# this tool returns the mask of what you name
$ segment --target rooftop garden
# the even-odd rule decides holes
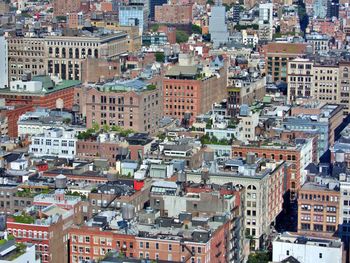
[[[81,197],[82,200],[86,200],[86,196],[84,194],[74,191],[68,191],[64,194],[71,196]]]
[[[231,145],[232,143],[232,138],[231,140],[223,139],[219,140],[218,138],[214,136],[210,136],[207,134],[206,134],[202,136],[200,140],[202,144],[207,144],[224,145]]]
[[[88,129],[84,132],[81,132],[81,133],[77,135],[77,138],[81,140],[85,140],[90,139],[96,136],[97,133],[101,131],[107,133],[111,131],[119,133],[121,136],[126,137],[131,134],[135,132],[134,130],[130,129],[126,129],[122,127],[118,126],[111,126],[104,124],[100,129],[100,126],[96,123],[94,123],[92,128]]]
[[[24,212],[20,215],[15,216],[14,214],[13,218],[16,223],[29,224],[33,224],[35,221],[33,217],[27,214],[25,214]]]
[[[148,84],[150,85],[147,85],[147,90],[151,91],[156,89],[157,88],[156,85],[152,84]]]
[[[34,191],[28,188],[23,188],[25,189],[21,189],[17,191],[15,195],[18,197],[26,197],[31,198],[37,195],[42,193],[43,194],[48,194],[50,191],[50,189],[46,188],[48,189],[41,189],[41,190],[37,192],[38,191]]]
[[[7,261],[12,261],[24,254],[26,251],[27,246],[25,244],[21,243],[17,243],[16,245],[16,249],[12,252],[8,254],[10,255],[7,257],[6,258]]]

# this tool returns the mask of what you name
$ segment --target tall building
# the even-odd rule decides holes
[[[315,0],[313,4],[313,16],[317,18],[324,19],[326,17],[327,13],[327,0]]]
[[[273,3],[266,3],[264,4],[259,4],[259,19],[258,23],[259,29],[259,41],[271,41],[273,36]]]
[[[142,35],[144,30],[146,30],[148,26],[148,13],[146,7],[143,5],[127,5],[123,6],[119,6],[119,25],[122,26],[138,26],[140,35]]]
[[[209,19],[209,31],[211,39],[215,48],[219,47],[221,45],[225,45],[228,41],[229,34],[228,31],[226,21],[226,10],[224,6],[216,4],[216,5],[211,7],[211,15]]]
[[[340,201],[339,199],[340,206],[339,217],[340,215],[339,222],[339,235],[342,239],[342,240],[346,242],[347,246],[349,244],[350,236],[350,179],[349,175],[344,174],[340,174],[339,178],[340,184]]]
[[[167,4],[167,0],[150,0],[150,20],[153,21],[155,20],[155,12],[156,6],[162,6],[163,4]]]
[[[0,34],[0,89],[7,88],[8,86],[9,77],[8,72],[8,46],[7,41],[4,36],[1,36]]]
[[[327,3],[327,18],[331,18],[334,17],[339,18],[339,0],[328,0]]]

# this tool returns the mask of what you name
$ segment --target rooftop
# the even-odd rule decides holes
[[[298,244],[313,246],[336,248],[340,248],[342,247],[342,243],[340,239],[332,238],[323,238],[307,236],[303,236],[288,232],[284,232],[283,234],[279,234],[274,241],[275,242],[282,242]]]

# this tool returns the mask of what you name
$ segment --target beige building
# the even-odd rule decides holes
[[[287,86],[288,84],[287,96],[289,102],[295,101],[294,100],[299,97],[311,97],[313,78],[313,62],[307,59],[297,58],[288,63],[288,69]]]
[[[319,101],[331,104],[338,104],[340,99],[339,84],[339,69],[338,65],[332,64],[320,64],[314,64],[314,82],[313,97]]]
[[[62,36],[49,36],[45,38],[48,56],[47,65],[48,73],[60,77],[61,79],[74,80],[82,80],[82,62],[89,57],[95,58],[116,59],[120,55],[127,52],[127,34],[123,32],[105,35],[99,34],[85,35],[78,31],[74,31],[70,33]]]
[[[43,38],[33,38],[16,37],[8,39],[8,46],[9,68],[9,80],[17,80],[26,72],[30,71],[33,75],[37,75],[46,72],[46,66],[45,43]]]
[[[339,103],[344,106],[344,114],[346,117],[349,113],[350,105],[350,62],[341,62],[339,65],[339,91],[340,89]]]

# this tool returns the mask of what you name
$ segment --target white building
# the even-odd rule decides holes
[[[0,34],[0,89],[7,88],[8,86],[8,46],[7,41],[4,36],[1,36]]]
[[[342,263],[343,249],[343,244],[340,239],[330,239],[301,236],[292,234],[288,232],[278,235],[272,243],[273,247],[273,251],[272,262],[280,262],[289,257],[293,257],[300,262],[305,263],[330,263],[328,262],[337,263]]]
[[[61,158],[66,158],[73,159],[76,153],[76,146],[77,138],[75,138],[75,131],[71,129],[65,130],[61,128],[52,128],[45,130],[43,134],[39,134],[32,137],[32,142],[29,148],[29,152],[38,157],[50,155],[48,156],[57,156]]]
[[[267,41],[272,40],[273,34],[273,3],[266,3],[264,4],[260,4],[259,7],[259,19],[258,23],[259,27],[259,39]]]
[[[0,246],[0,263],[38,263],[41,261],[38,259],[36,259],[35,246],[36,245],[28,245],[22,249],[19,249],[15,241],[16,240],[7,240],[4,244]],[[7,237],[3,240],[5,241]]]
[[[243,45],[245,45],[255,47],[258,43],[259,39],[257,34],[255,33],[251,33],[253,34],[248,33],[247,30],[242,30],[242,41]]]

